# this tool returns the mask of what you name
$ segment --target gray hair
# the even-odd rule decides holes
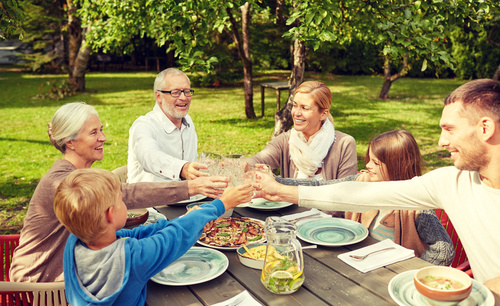
[[[164,84],[164,81],[166,77],[180,75],[184,75],[188,80],[190,82],[189,78],[185,73],[180,70],[176,68],[167,68],[159,73],[156,78],[154,82],[154,92],[158,91],[156,90],[161,90]]]
[[[98,114],[94,107],[83,102],[74,102],[65,104],[56,111],[50,123],[48,123],[48,133],[50,141],[56,148],[64,154],[66,150],[66,142],[76,139],[83,126],[91,115],[98,115]]]

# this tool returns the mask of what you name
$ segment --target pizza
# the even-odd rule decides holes
[[[265,236],[264,229],[264,224],[260,221],[242,217],[231,217],[229,218],[220,218],[214,221],[209,228],[204,230],[199,240],[199,242],[212,246],[221,247],[238,247],[246,244],[264,240]]]

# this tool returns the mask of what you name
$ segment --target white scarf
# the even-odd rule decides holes
[[[302,132],[295,131],[295,128],[292,129],[289,141],[289,147],[291,159],[294,162],[298,169],[297,178],[310,178],[314,177],[318,169],[322,167],[323,161],[330,149],[330,148],[335,141],[335,130],[333,124],[326,118],[319,131],[310,137],[307,142]]]

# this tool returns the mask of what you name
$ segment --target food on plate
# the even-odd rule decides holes
[[[246,257],[260,260],[264,260],[266,253],[266,245],[263,245],[248,249],[245,244],[244,246],[247,252],[241,255]],[[284,258],[273,246],[269,246],[269,253],[267,259],[267,261],[274,261],[278,259],[284,259]]]
[[[419,279],[419,281],[429,287],[441,290],[452,290],[459,289],[464,287],[464,284],[456,280],[444,277],[435,276],[431,275],[428,275],[423,278]]]
[[[237,247],[249,243],[263,240],[265,236],[263,223],[249,218],[239,217],[231,217],[229,218],[219,218],[212,223],[210,227],[204,229],[199,241],[206,244],[219,247]]]

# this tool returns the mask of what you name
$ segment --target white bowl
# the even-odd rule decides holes
[[[246,251],[243,246],[242,246],[237,249],[238,258],[242,264],[251,268],[256,269],[262,270],[264,263],[264,259],[255,259],[244,256],[242,255],[247,252]],[[253,244],[245,245],[248,247],[247,248],[251,249],[259,246],[266,245],[265,243],[257,243]]]
[[[430,305],[442,306],[443,305],[449,306],[450,305],[455,305],[467,298],[471,292],[472,288],[472,279],[465,273],[455,268],[444,266],[431,266],[420,269],[416,272],[414,278],[414,284],[419,293],[423,295]],[[461,288],[453,289],[435,288],[429,286],[420,281],[427,276],[441,277],[459,282],[463,285]]]

